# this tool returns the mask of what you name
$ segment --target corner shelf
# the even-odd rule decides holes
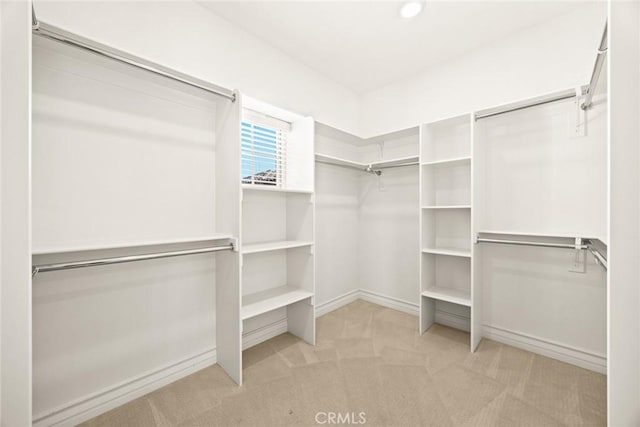
[[[343,166],[359,168],[366,168],[366,164],[346,159],[328,155],[317,153],[315,155],[315,160],[329,163],[338,166]]]
[[[315,160],[329,163],[338,166],[343,166],[361,169],[365,169],[370,166],[375,168],[395,166],[413,162],[419,162],[419,156],[408,156],[390,159],[373,161],[374,162],[358,162],[351,160],[323,154],[317,153],[315,155]]]
[[[431,286],[421,293],[422,296],[432,298],[437,300],[444,301],[469,307],[471,307],[471,302],[470,291],[462,290],[448,287],[438,286]]]
[[[414,156],[409,156],[386,160],[381,160],[373,162],[367,163],[366,162],[365,167],[370,165],[373,167],[385,167],[401,165],[407,163],[418,162],[420,157],[416,155]]]
[[[274,288],[246,295],[242,297],[242,320],[244,320],[263,314],[276,309],[285,307],[292,304],[314,296],[313,292],[308,291],[291,286],[283,286]]]
[[[422,253],[438,255],[450,256],[467,258],[471,258],[471,251],[469,250],[456,249],[440,248],[422,248]]]

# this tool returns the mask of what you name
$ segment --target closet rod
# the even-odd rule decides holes
[[[69,32],[60,29],[56,27],[37,20],[35,13],[32,8],[32,30],[33,34],[82,49],[122,63],[136,67],[153,73],[228,99],[235,103],[236,98],[236,94],[230,90],[213,85],[204,81],[179,72],[149,61],[142,59]]]
[[[512,245],[529,246],[544,247],[556,248],[577,249],[588,249],[588,245],[584,244],[580,245],[570,244],[539,242],[523,241],[511,240],[497,239],[477,238],[476,243],[483,243],[503,244]]]
[[[590,239],[581,239],[584,243],[579,245],[571,244],[540,242],[522,241],[498,239],[477,238],[476,243],[485,243],[500,244],[524,246],[545,247],[554,248],[571,249],[588,250],[594,257],[597,263],[601,265],[606,271],[608,268],[608,264],[607,260],[598,249],[596,249]]]
[[[72,269],[108,265],[165,258],[208,253],[229,250],[234,250],[234,244],[229,244],[222,246],[217,246],[195,249],[175,251],[136,255],[96,259],[90,260],[66,262],[51,264],[34,265],[32,269],[32,277],[35,277],[38,273]]]
[[[375,169],[386,169],[403,167],[419,165],[419,162],[410,162],[406,163],[394,165],[384,166],[379,166]]]
[[[576,91],[572,89],[542,97],[536,98],[530,101],[512,105],[497,109],[486,110],[483,112],[478,112],[475,116],[475,120],[478,120],[529,108],[559,101],[575,98],[576,96]],[[583,96],[587,93],[587,86],[583,86],[581,90]]]
[[[606,22],[598,51],[591,78],[587,91],[585,101],[581,107],[584,111],[585,110],[591,107],[593,95],[594,95],[599,78],[608,50],[608,30],[607,32],[608,22]]]

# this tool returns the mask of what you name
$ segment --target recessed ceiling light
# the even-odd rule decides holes
[[[423,1],[411,1],[406,3],[401,7],[400,12],[400,16],[403,18],[411,18],[416,16],[422,11],[423,7]]]

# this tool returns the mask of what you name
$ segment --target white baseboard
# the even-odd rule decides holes
[[[35,415],[33,419],[33,426],[37,427],[52,426],[74,426],[97,416],[105,412],[158,389],[168,384],[216,363],[217,359],[215,349],[212,349],[162,368],[141,375],[97,393],[92,394],[55,409],[46,413]]]
[[[470,320],[468,317],[442,310],[436,310],[435,315],[435,323],[441,324],[456,329],[463,330],[470,333]]]
[[[34,416],[33,425],[37,427],[52,426],[73,426],[90,419],[112,409],[216,363],[216,349],[211,349],[202,353],[157,370],[141,375],[97,393],[90,395],[48,412]],[[483,337],[499,342],[579,366],[597,372],[606,373],[606,357],[586,351],[524,334],[488,325],[483,325]],[[417,316],[419,312],[419,305],[366,290],[355,290],[316,306],[316,318],[359,299]],[[249,332],[243,335],[243,349],[256,345],[287,331],[287,319],[282,319]],[[437,309],[436,314],[436,322],[456,329],[469,330],[469,318]]]
[[[328,301],[321,304],[316,305],[315,310],[315,316],[319,317],[355,301],[359,298],[360,290],[357,289],[342,295],[334,298]]]
[[[415,303],[411,303],[397,298],[387,296],[366,290],[361,289],[359,292],[359,298],[366,301],[403,312],[417,316],[419,315],[419,305]]]
[[[287,332],[288,328],[286,318],[243,334],[242,341],[242,349],[244,350],[268,340],[283,333]]]
[[[483,337],[505,344],[558,360],[600,373],[606,374],[607,366],[606,356],[597,354],[577,348],[568,346],[555,342],[493,326],[487,325],[483,325]]]

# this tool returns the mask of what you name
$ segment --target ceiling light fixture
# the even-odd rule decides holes
[[[418,15],[422,11],[423,7],[423,1],[411,1],[404,3],[400,10],[400,16],[403,18],[412,18]]]

